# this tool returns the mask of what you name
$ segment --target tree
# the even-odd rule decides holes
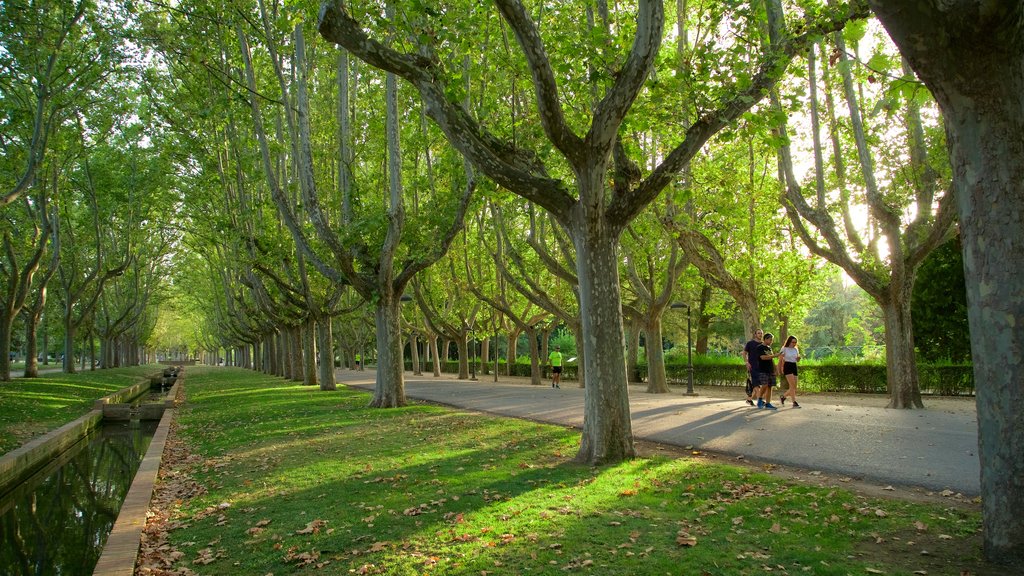
[[[881,307],[885,324],[887,378],[890,408],[923,408],[916,365],[910,304],[917,268],[928,254],[951,235],[954,215],[952,193],[936,194],[944,179],[940,164],[946,160],[938,146],[928,146],[918,95],[881,101],[879,105],[902,111],[902,136],[892,129],[890,115],[883,116],[872,131],[865,113],[867,95],[855,85],[843,32],[834,33],[835,54],[841,79],[841,100],[847,104],[856,153],[856,166],[871,224],[869,231],[839,226],[833,212],[842,211],[847,222],[850,202],[843,202],[844,189],[837,194],[827,186],[821,139],[817,129],[819,123],[815,50],[808,51],[808,72],[814,158],[814,184],[807,193],[796,178],[785,123],[780,127],[779,176],[786,186],[780,198],[795,229],[809,250],[843,268]],[[832,180],[842,186],[844,180],[840,168],[845,163],[836,138],[834,167],[840,174]],[[871,61],[878,67],[885,57],[880,54]],[[887,129],[887,138],[868,138]],[[916,208],[912,218],[904,216],[910,207]],[[902,77],[895,80],[897,86],[910,80]],[[934,135],[941,131],[935,125],[929,132]],[[898,149],[887,155],[886,145]],[[779,99],[773,95],[775,106],[780,108]],[[853,30],[853,40],[860,39]]]
[[[600,34],[572,38],[562,52],[550,55],[539,26],[519,0],[501,0],[495,3],[506,25],[512,28],[533,82],[536,124],[543,128],[542,146],[531,151],[481,125],[448,93],[456,91],[437,51],[460,43],[432,41],[436,30],[444,30],[446,36],[455,34],[453,21],[429,21],[454,17],[454,12],[418,14],[412,21],[423,27],[407,36],[419,44],[406,53],[371,38],[340,2],[326,4],[321,12],[320,32],[327,40],[339,44],[368,63],[404,78],[419,91],[429,114],[449,139],[479,170],[500,185],[548,210],[571,238],[575,249],[580,297],[587,393],[582,440],[577,460],[594,464],[617,461],[635,455],[629,414],[617,250],[619,237],[629,223],[672,182],[676,175],[714,134],[754,104],[781,76],[796,49],[808,41],[805,35],[795,35],[792,41],[765,51],[753,74],[746,73],[741,80],[727,79],[717,101],[687,129],[685,138],[643,179],[638,163],[628,157],[619,131],[654,69],[664,30],[665,11],[662,1],[640,1],[635,13],[614,14],[630,25],[603,29],[621,30],[622,39]],[[843,5],[821,22],[800,23],[810,30],[841,27],[853,13],[864,13],[862,4]],[[566,85],[560,88],[556,70],[576,70],[576,76],[567,71]],[[579,62],[580,56],[599,55],[601,61]],[[579,50],[580,43],[590,42],[598,38],[591,50]],[[457,50],[452,59],[460,62],[467,54]],[[551,56],[566,57],[556,68]],[[616,47],[629,43],[630,49],[619,52]],[[568,15],[570,7],[563,6],[558,13]],[[464,46],[478,46],[467,37]],[[596,86],[589,81],[597,75],[600,79]]]
[[[24,307],[33,287],[33,281],[42,261],[51,237],[51,226],[44,189],[40,186],[41,194],[31,200],[23,197],[22,208],[18,214],[12,214],[13,210],[8,209],[8,218],[0,223],[2,236],[3,264],[0,268],[0,279],[5,288],[0,294],[0,381],[9,381],[11,377],[10,361],[11,335],[14,322]]]
[[[896,2],[869,0],[872,8],[910,64],[935,97],[945,117],[963,249],[971,341],[977,396],[985,555],[990,561],[1024,566],[1024,464],[1024,386],[1024,334],[1019,326],[1024,314],[1024,227],[1021,220],[1024,213],[1024,78],[1024,6],[1019,2],[983,2],[976,0]]]

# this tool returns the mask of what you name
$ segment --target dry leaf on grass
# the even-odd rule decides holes
[[[307,524],[305,528],[296,531],[295,534],[300,535],[310,534],[314,534],[319,533],[320,529],[326,525],[327,521],[319,519],[315,519]]]
[[[692,547],[697,545],[697,539],[688,533],[684,531],[680,531],[677,535],[676,541],[677,545],[685,547]]]

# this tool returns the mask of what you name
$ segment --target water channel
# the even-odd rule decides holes
[[[51,575],[72,576],[92,574],[125,497],[158,425],[158,421],[104,422],[96,431],[76,444],[30,479],[0,498],[0,574],[7,576]]]

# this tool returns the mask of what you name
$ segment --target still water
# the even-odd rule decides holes
[[[96,432],[75,445],[44,470],[0,500],[0,576],[52,575],[73,576],[91,574],[140,463],[150,443],[159,422],[136,422],[104,423]]]

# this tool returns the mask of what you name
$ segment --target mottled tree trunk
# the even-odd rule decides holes
[[[1024,58],[1024,8],[1019,2],[989,3],[964,2],[908,3],[871,1],[871,5],[907,59],[934,94],[946,119],[962,241],[978,416],[984,548],[987,559],[1010,566],[1024,565],[1024,418],[1024,330],[1020,329],[1024,311],[1024,142],[1024,68],[1020,65]]]
[[[639,323],[633,320],[627,332],[627,346],[626,355],[627,377],[629,382],[640,382],[643,380],[639,376],[638,364],[639,358],[639,346],[640,336]]]
[[[592,230],[573,230],[573,236],[577,254],[577,269],[579,284],[580,308],[589,312],[582,316],[583,341],[581,347],[586,376],[585,412],[581,445],[576,457],[578,461],[596,465],[631,458],[636,455],[632,436],[624,353],[625,348],[618,269],[617,238],[606,230],[599,232]]]
[[[420,356],[418,346],[418,336],[416,332],[411,332],[409,343],[410,345],[412,367],[414,375],[422,375],[422,371],[420,363]]]
[[[525,332],[527,336],[530,350],[531,366],[531,385],[541,385],[543,378],[538,340],[537,337],[537,331],[533,329],[527,329]],[[547,362],[546,357],[543,362]]]
[[[11,336],[13,325],[13,317],[6,313],[0,313],[0,381],[11,381],[11,362],[10,360]]]
[[[441,366],[438,347],[438,337],[432,334],[429,338],[429,345],[431,353],[431,357],[433,364],[433,373],[434,377],[440,377],[441,373]]]
[[[467,334],[461,333],[456,341],[459,363],[458,379],[469,379],[469,355]]]
[[[310,317],[307,318],[298,329],[301,336],[302,364],[303,384],[309,386],[313,386],[317,385],[316,355],[315,334],[315,321]]]
[[[325,391],[331,391],[336,390],[334,374],[334,351],[332,329],[332,324],[330,318],[322,318],[316,324],[317,347],[319,362],[319,382],[320,390]]]
[[[887,301],[880,304],[884,319],[888,390],[890,398],[887,408],[923,408],[915,355],[911,311],[910,288],[903,288],[893,285],[890,289],[904,294],[895,294]]]
[[[662,344],[662,332],[660,316],[648,318],[644,328],[647,340],[647,345],[645,349],[648,367],[648,383],[646,391],[650,393],[670,393],[667,383],[666,371],[664,361],[664,352]]]
[[[389,301],[382,297],[378,302],[375,312],[375,319],[377,342],[377,368],[374,394],[369,406],[380,408],[400,407],[406,405],[404,388],[403,351],[401,339],[401,323],[400,301],[396,297]]]

